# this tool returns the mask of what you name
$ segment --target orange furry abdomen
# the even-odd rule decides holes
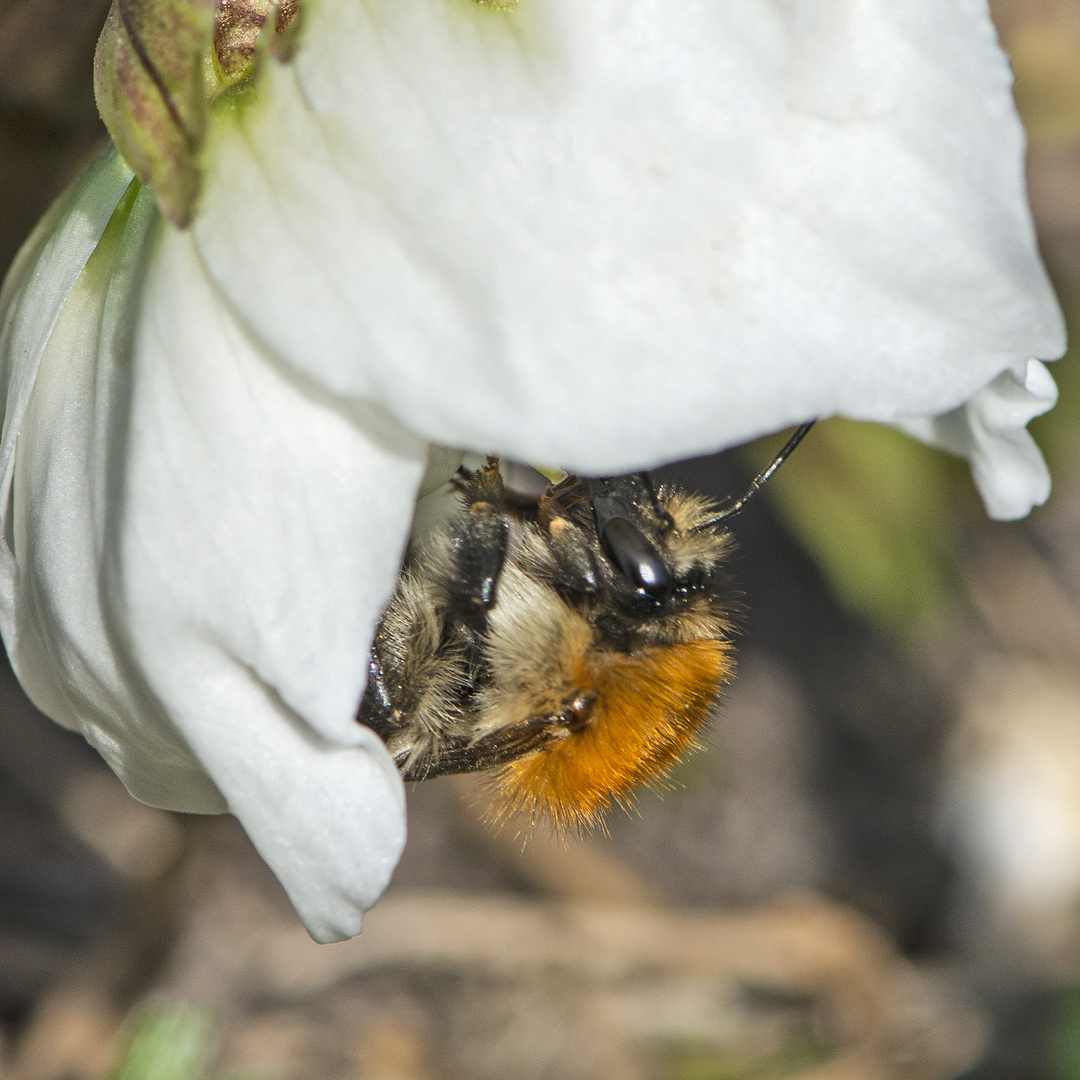
[[[674,644],[648,646],[634,654],[589,649],[575,660],[574,682],[582,693],[597,695],[584,728],[502,768],[496,776],[496,802],[492,817],[503,822],[520,810],[531,818],[544,813],[558,829],[592,827],[613,802],[627,804],[634,788],[661,780],[683,753],[696,745],[696,737],[734,669],[731,643],[715,639],[703,639]]]

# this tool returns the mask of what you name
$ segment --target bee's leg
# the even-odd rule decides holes
[[[467,503],[467,512],[455,526],[453,532],[453,546],[458,577],[453,589],[456,611],[470,622],[483,621],[487,611],[495,605],[499,578],[506,556],[510,527],[505,505],[504,492],[497,459],[489,458],[485,466],[464,478],[459,485]]]
[[[384,741],[388,741],[391,736],[402,723],[400,711],[395,707],[381,659],[378,654],[377,646],[373,646],[369,659],[367,685],[356,718],[361,723],[373,729]]]

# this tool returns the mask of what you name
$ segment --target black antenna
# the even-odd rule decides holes
[[[739,512],[746,504],[763,486],[798,445],[814,425],[817,420],[811,420],[801,425],[795,432],[772,461],[752,482],[744,495],[731,505],[718,512],[713,520],[718,521],[723,520]]]

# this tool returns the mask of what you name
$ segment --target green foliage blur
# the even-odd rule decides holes
[[[207,1011],[188,1006],[159,1004],[145,1007],[136,1019],[121,1063],[111,1076],[109,1080],[209,1080],[207,1069],[213,1048],[215,1025]],[[217,1076],[213,1080],[260,1080],[254,1076]]]
[[[849,610],[869,619],[894,636],[907,637],[940,619],[957,585],[953,550],[957,527],[978,505],[960,464],[886,426],[835,418],[820,422],[770,482],[765,491],[789,528],[820,567],[837,599]],[[769,458],[776,440],[770,440],[766,447],[756,443],[750,450],[755,467]]]
[[[786,1077],[795,1077],[825,1064],[833,1054],[833,1048],[808,1033],[768,1052],[757,1054],[722,1047],[706,1040],[689,1037],[675,1037],[659,1040],[652,1049],[664,1080],[781,1080]]]
[[[1059,1004],[1053,1028],[1052,1063],[1052,1080],[1080,1080],[1080,989],[1067,993]]]

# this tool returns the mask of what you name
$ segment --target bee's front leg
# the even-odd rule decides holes
[[[457,484],[467,503],[467,512],[454,525],[451,543],[458,578],[454,584],[452,598],[458,614],[470,622],[482,622],[496,601],[499,578],[505,561],[510,530],[505,503],[505,494],[497,459],[489,458],[485,466],[460,478]]]

